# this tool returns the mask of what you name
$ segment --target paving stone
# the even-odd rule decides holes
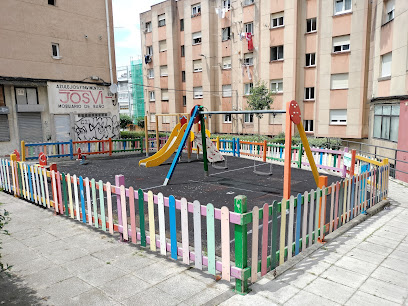
[[[38,289],[42,289],[47,287],[58,282],[71,278],[73,275],[66,269],[60,266],[55,266],[29,275],[24,278],[25,281],[30,287]]]
[[[12,270],[13,273],[17,273],[20,276],[24,276],[39,272],[39,271],[47,269],[52,267],[56,265],[53,262],[46,258],[42,256],[40,256],[28,261],[18,262],[20,263],[13,265]]]
[[[385,255],[380,255],[361,249],[355,248],[346,254],[347,256],[361,261],[370,263],[376,265],[380,264],[386,257]]]
[[[74,274],[80,272],[85,272],[107,264],[106,263],[90,255],[88,255],[63,263],[62,266],[66,268],[66,269]]]
[[[67,261],[71,261],[82,257],[89,254],[88,253],[88,252],[83,250],[79,248],[71,248],[67,250],[60,250],[48,255],[49,254],[43,255],[46,257],[51,261],[59,265],[66,263]]]
[[[151,286],[150,284],[144,281],[133,275],[129,274],[104,283],[104,284],[97,287],[100,289],[106,294],[116,301],[121,301],[128,298],[133,295],[142,291],[143,291]]]
[[[346,303],[345,305],[350,306],[371,306],[375,305],[388,306],[399,305],[399,304],[389,301],[371,294],[366,293],[362,291],[357,291]]]
[[[277,303],[283,304],[300,291],[300,289],[293,286],[287,283],[280,281],[276,280],[272,280],[267,283],[263,285],[254,284],[252,287],[253,292],[261,295]]]
[[[366,241],[371,243],[380,245],[384,246],[388,248],[395,248],[401,242],[399,241],[376,236],[370,236]]]
[[[269,305],[273,306],[279,304],[272,303],[274,302],[262,296],[258,295],[254,295],[250,294],[244,296],[237,294],[223,303],[219,304],[221,306],[237,306],[258,305]]]
[[[206,284],[195,279],[187,275],[183,274],[184,275],[180,274],[173,276],[156,285],[156,287],[170,294],[179,300],[183,301],[191,297],[206,288]]]
[[[343,304],[352,296],[355,291],[356,290],[346,286],[339,283],[324,279],[320,277],[307,286],[306,286],[304,290],[313,294],[321,296],[332,301],[336,303]]]
[[[184,303],[187,305],[202,305],[206,303],[215,298],[225,292],[214,288],[212,288],[206,287],[206,288],[189,298],[183,301],[182,303]]]
[[[117,259],[125,255],[131,254],[134,251],[124,245],[117,244],[113,244],[111,247],[95,252],[92,253],[92,256],[107,262],[112,262]]]
[[[84,272],[81,271],[77,273],[77,276],[88,283],[94,286],[102,285],[103,283],[108,282],[119,277],[120,277],[130,273],[126,272],[114,266],[109,264],[106,264],[91,270]]]
[[[307,272],[317,276],[324,272],[326,270],[331,266],[331,264],[318,260],[311,258],[307,258],[296,264],[292,270],[302,270],[307,271]]]
[[[357,289],[368,277],[368,276],[351,271],[334,265],[319,276],[322,278],[324,278],[341,284],[352,288],[356,288]]]
[[[307,272],[305,272],[302,270],[289,270],[277,278],[279,280],[285,282],[294,286],[298,288],[302,289],[312,282],[314,280],[318,277],[317,276]]]
[[[387,257],[392,258],[394,258],[401,261],[404,265],[408,264],[408,258],[407,253],[395,250]]]
[[[403,263],[399,260],[391,257],[388,257],[388,258],[384,260],[385,261],[381,263],[381,266],[384,267],[406,274],[408,274],[408,264]]]
[[[39,290],[38,294],[44,299],[51,301],[56,302],[56,300],[63,301],[61,300],[68,301],[72,297],[76,296],[93,288],[92,286],[83,281],[76,277],[71,277],[60,282],[51,284],[46,288]]]
[[[327,306],[336,305],[341,305],[337,303],[315,294],[302,290],[292,298],[284,304],[287,306],[300,306],[298,305],[306,306],[310,306],[323,305]]]
[[[170,306],[179,304],[179,300],[178,300],[171,295],[155,287],[152,287],[145,290],[144,291],[122,301],[122,305],[133,305],[137,306],[141,305],[158,306]]]
[[[189,267],[183,266],[185,267],[178,267],[166,268],[165,264],[162,262],[158,262],[148,266],[140,269],[140,270],[134,272],[135,275],[140,278],[152,284],[156,284],[161,282],[173,275],[177,274],[187,269]]]
[[[119,304],[111,299],[100,290],[96,288],[94,288],[81,294],[77,296],[71,298],[71,305],[96,305],[101,306],[105,305],[107,306],[114,305],[112,306],[119,305]]]
[[[372,253],[385,256],[389,255],[392,251],[392,248],[372,243],[365,241],[355,247],[357,248],[365,250]]]
[[[152,259],[144,256],[143,251],[138,251],[140,252],[133,252],[133,253],[122,256],[112,261],[111,264],[120,268],[124,270],[132,272],[136,272],[142,268],[150,265],[154,263],[156,261]]]
[[[403,273],[387,268],[383,267],[379,267],[372,273],[371,277],[382,280],[389,283],[408,289],[408,274]]]
[[[366,275],[370,275],[377,267],[377,266],[378,265],[367,262],[363,262],[358,259],[353,258],[355,257],[344,256],[344,257],[337,261],[334,265],[335,265],[354,272]]]
[[[391,301],[402,304],[408,295],[408,290],[406,289],[384,281],[370,277],[366,281],[359,289],[359,290],[378,297]]]

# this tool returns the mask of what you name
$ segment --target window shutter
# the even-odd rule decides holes
[[[162,89],[161,94],[162,92],[162,100],[169,100],[168,91],[169,90]]]
[[[222,88],[222,93],[223,97],[231,97],[232,95],[231,89],[231,85],[223,85]]]
[[[192,38],[194,39],[201,38],[201,32],[196,32],[192,34]]]
[[[230,68],[231,66],[231,57],[223,57],[222,60],[222,64],[223,68]]]
[[[346,73],[342,73],[344,74],[332,74],[331,77],[331,89],[347,89],[348,87],[348,74]]]
[[[388,53],[383,55],[382,58],[381,75],[381,77],[391,76],[391,69],[392,57],[392,53],[390,52]]]
[[[159,51],[162,52],[167,50],[167,44],[166,40],[163,40],[159,42]]]
[[[343,35],[345,36],[341,36],[333,37],[333,46],[345,45],[350,44],[350,35]]]
[[[201,71],[202,69],[202,61],[200,60],[194,60],[193,63],[193,67],[194,71]]]

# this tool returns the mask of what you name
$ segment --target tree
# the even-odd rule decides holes
[[[250,94],[250,95],[247,100],[247,105],[250,110],[269,110],[271,105],[273,102],[272,92],[269,91],[267,86],[265,82],[263,81],[258,81],[255,86],[251,89]],[[260,135],[260,120],[263,116],[263,114],[255,114],[258,119],[258,135]]]
[[[121,114],[120,117],[120,125],[121,129],[125,129],[126,128],[128,124],[133,124],[133,121],[131,117],[127,115],[123,114]]]

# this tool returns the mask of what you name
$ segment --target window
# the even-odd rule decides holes
[[[19,105],[35,105],[39,104],[38,101],[37,89],[35,88],[23,88],[15,87],[16,103]]]
[[[348,89],[348,80],[349,76],[348,73],[343,73],[339,74],[332,74],[331,77],[331,88],[332,90],[337,89]]]
[[[230,33],[231,29],[230,27],[225,27],[227,28],[223,28],[222,31],[222,41],[225,41],[230,39],[231,31]]]
[[[0,142],[10,141],[10,135],[9,126],[8,115],[6,114],[0,114]]]
[[[163,52],[167,51],[167,44],[166,40],[162,40],[160,41],[159,42],[159,52]]]
[[[193,90],[194,99],[199,99],[203,98],[203,91],[202,87],[194,87]]]
[[[180,31],[184,31],[184,19],[180,19]]]
[[[193,45],[200,44],[201,44],[201,32],[196,32],[192,34]]]
[[[311,19],[307,19],[307,24],[306,33],[310,33],[318,31],[317,30],[317,19],[315,18],[309,18]]]
[[[400,109],[400,105],[393,105],[387,104],[389,105],[375,105],[374,112],[374,126],[373,137],[393,141],[398,142],[399,119]]]
[[[345,36],[341,36],[333,37],[333,52],[335,53],[342,52],[346,52],[350,50],[350,35],[343,35]]]
[[[169,99],[168,93],[168,89],[161,89],[161,100],[164,101],[168,101]]]
[[[158,27],[161,27],[166,25],[165,14],[160,14],[162,15],[158,15]]]
[[[193,71],[196,72],[201,72],[202,70],[202,60],[194,60],[193,63]]]
[[[55,59],[60,59],[60,55],[59,44],[57,43],[52,43],[52,57]]]
[[[304,120],[304,124],[303,122],[305,132],[311,132],[315,131],[313,129],[313,120]]]
[[[330,125],[347,125],[347,110],[345,109],[338,109],[334,110],[330,110]]]
[[[151,46],[147,46],[146,49],[147,55],[153,55],[153,47]]]
[[[284,47],[282,46],[275,46],[270,48],[270,61],[272,61],[283,60],[284,54]]]
[[[162,116],[162,123],[165,124],[169,124],[171,119],[169,116]]]
[[[244,24],[245,30],[246,33],[250,33],[253,34],[253,23],[251,22],[252,23],[248,23]]]
[[[270,90],[275,93],[283,93],[283,80],[281,79],[279,80],[271,80],[271,85]]]
[[[182,82],[185,82],[186,80],[186,72],[184,71],[181,72]]]
[[[156,122],[156,118],[155,113],[151,113],[150,116],[150,121],[151,123],[155,123]]]
[[[224,8],[228,10],[230,10],[231,6],[230,0],[222,0],[222,8]]]
[[[351,5],[352,0],[334,0],[334,11],[335,15],[344,13],[351,12]]]
[[[253,53],[248,53],[244,54],[244,64],[247,65],[248,65],[252,66],[253,64]]]
[[[310,54],[306,54],[306,67],[312,67],[316,65],[315,58],[315,53],[308,53]]]
[[[315,92],[314,87],[306,87],[305,90],[305,98],[303,99],[308,100],[315,100]]]
[[[222,69],[231,69],[231,57],[229,56],[227,57],[223,57],[222,60]]]
[[[168,69],[167,65],[163,66],[160,66],[160,76],[163,77],[167,77],[168,75]]]
[[[232,118],[231,114],[224,114],[224,123],[230,123],[232,122]]]
[[[387,77],[391,76],[391,72],[392,56],[392,52],[390,52],[381,56],[381,77]]]
[[[387,0],[389,1],[384,1],[385,11],[384,10],[385,14],[384,23],[386,23],[394,19],[395,4],[395,0]]]
[[[181,47],[181,57],[185,57],[185,47],[183,44]]]
[[[149,94],[149,101],[155,101],[155,92],[154,91],[150,91]]]
[[[253,87],[253,83],[247,83],[245,84],[244,85],[244,95],[251,95],[251,91]]]
[[[271,15],[271,23],[270,27],[273,28],[281,27],[284,26],[284,12],[280,12],[272,14]]]
[[[56,0],[48,0],[48,4],[51,5],[55,6],[56,4]]]
[[[153,79],[154,77],[154,69],[152,68],[153,69],[149,69],[148,68],[147,73],[149,79]]]
[[[222,88],[222,97],[231,97],[232,95],[231,85],[223,85]]]
[[[254,119],[253,121],[254,115],[252,114],[244,114],[244,122],[247,123],[253,123]]]
[[[201,4],[199,3],[192,6],[192,17],[195,17],[200,15],[201,13]]]
[[[145,25],[145,31],[148,32],[152,32],[152,23],[150,22],[146,22]]]
[[[243,3],[244,6],[250,5],[254,3],[254,0],[244,0]]]
[[[183,96],[183,105],[184,107],[188,105],[187,104],[186,96]]]

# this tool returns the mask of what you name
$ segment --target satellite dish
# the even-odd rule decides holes
[[[109,88],[110,90],[113,94],[117,93],[117,85],[113,83],[114,84],[111,84]]]

